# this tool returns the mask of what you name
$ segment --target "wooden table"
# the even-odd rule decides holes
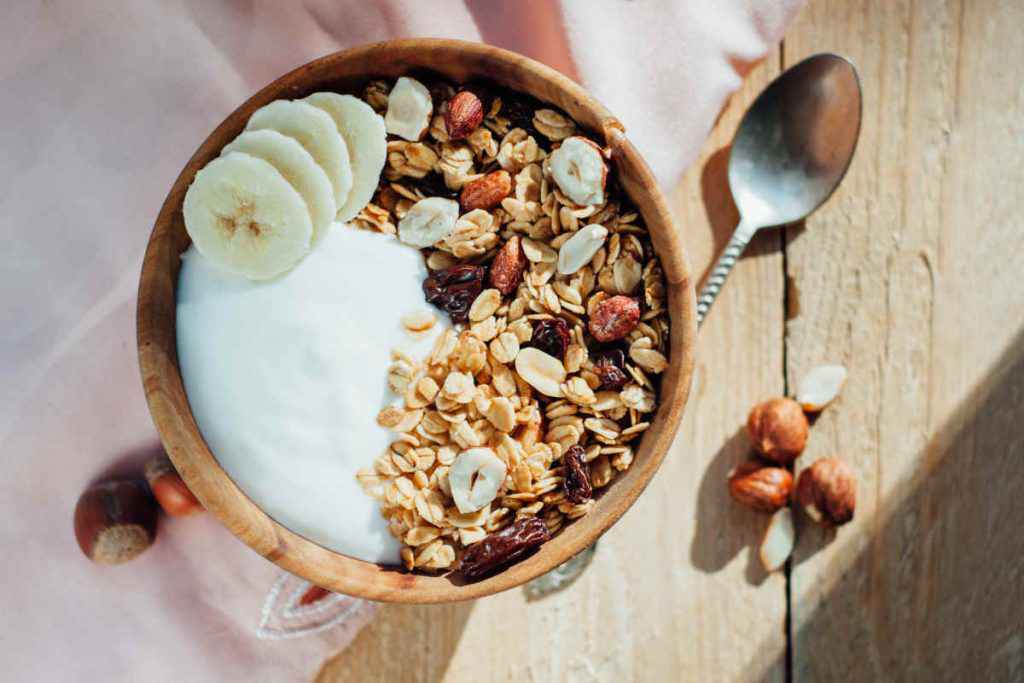
[[[1024,3],[1013,0],[811,0],[774,54],[753,70],[718,122],[702,155],[672,198],[695,265],[705,269],[738,218],[726,187],[727,146],[745,106],[782,69],[817,51],[835,51],[853,58],[863,78],[865,101],[861,143],[849,176],[836,196],[805,224],[759,235],[735,271],[702,330],[691,403],[673,450],[647,493],[603,540],[593,566],[572,588],[529,605],[519,589],[471,604],[431,607],[387,607],[348,649],[324,665],[320,681],[729,681],[1024,680],[1024,248],[1024,160]],[[755,556],[766,519],[730,502],[725,474],[749,452],[740,429],[749,407],[759,399],[788,392],[807,369],[821,362],[842,362],[851,372],[844,394],[815,424],[801,465],[835,453],[854,465],[861,478],[856,521],[828,534],[799,519],[799,544],[787,572],[766,576]]]

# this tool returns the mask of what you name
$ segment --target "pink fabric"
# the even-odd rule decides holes
[[[577,71],[585,85],[618,114],[662,181],[670,184],[695,155],[725,98],[741,82],[737,69],[761,56],[780,35],[800,0],[581,0],[556,3],[418,2],[340,0],[208,2],[204,0],[107,0],[94,2],[13,0],[0,7],[0,346],[0,452],[9,469],[0,480],[0,531],[5,557],[1,564],[0,680],[39,681],[74,680],[302,680],[316,671],[325,656],[346,645],[372,613],[372,606],[344,601],[316,614],[297,615],[287,602],[302,588],[234,539],[212,519],[162,520],[157,545],[131,564],[110,568],[92,565],[81,556],[70,531],[73,506],[84,485],[105,472],[130,469],[158,445],[138,380],[134,336],[134,305],[138,273],[149,230],[167,189],[200,140],[248,95],[288,69],[345,46],[399,36],[444,36],[493,42]],[[308,636],[277,641],[281,633]]]

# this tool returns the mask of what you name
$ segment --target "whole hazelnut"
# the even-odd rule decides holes
[[[734,468],[728,479],[729,490],[732,497],[738,502],[758,511],[772,513],[787,505],[793,488],[793,478],[791,473],[784,468],[767,466],[755,461],[748,461]]]
[[[156,500],[168,515],[178,517],[191,515],[204,511],[202,506],[174,468],[167,455],[162,454],[147,461],[144,471],[147,482]]]
[[[835,457],[819,459],[801,472],[798,478],[795,493],[795,500],[798,505],[802,506],[812,520],[826,526],[838,526],[846,523],[853,519],[856,505],[856,476],[847,464]]]
[[[133,480],[116,480],[95,484],[86,489],[78,500],[74,516],[74,528],[76,539],[83,553],[93,561],[104,564],[118,564],[132,559],[151,545],[155,537],[157,523],[158,509],[144,482]]]
[[[800,405],[792,399],[779,397],[770,399],[755,406],[748,416],[747,429],[754,448],[765,457],[779,464],[789,464],[801,454],[805,447],[808,435],[809,423]]]

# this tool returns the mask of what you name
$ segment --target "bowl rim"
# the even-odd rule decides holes
[[[230,113],[199,146],[175,181],[160,210],[149,239],[141,271],[137,307],[137,343],[143,386],[151,415],[169,457],[197,498],[230,532],[274,564],[329,590],[371,600],[404,603],[436,603],[475,599],[516,587],[558,566],[593,543],[628,510],[653,478],[674,439],[691,388],[696,330],[694,287],[680,237],[651,171],[627,138],[622,124],[579,85],[562,74],[525,56],[485,44],[446,39],[401,39],[368,44],[322,56],[277,78]],[[670,323],[670,365],[662,376],[661,404],[649,431],[642,437],[635,462],[603,494],[592,512],[567,526],[533,555],[488,578],[472,583],[457,583],[449,577],[421,575],[352,558],[323,547],[285,528],[252,502],[221,467],[202,438],[190,410],[177,363],[175,332],[175,292],[180,254],[189,243],[184,231],[180,203],[195,173],[241,129],[253,110],[272,100],[325,88],[331,77],[365,80],[385,74],[391,67],[348,73],[344,70],[354,64],[398,64],[407,72],[417,68],[465,75],[457,80],[488,79],[559,106],[584,127],[604,137],[625,191],[642,214],[666,277]]]

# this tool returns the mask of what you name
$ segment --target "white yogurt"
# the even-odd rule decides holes
[[[400,545],[389,533],[376,501],[364,493],[354,477],[358,469],[369,466],[391,441],[388,431],[375,424],[378,410],[395,399],[385,382],[392,348],[401,348],[414,357],[425,357],[438,333],[446,327],[440,318],[429,334],[414,341],[398,321],[403,314],[426,308],[420,286],[427,273],[420,253],[390,237],[334,224],[313,251],[291,272],[271,282],[255,282],[222,272],[191,248],[184,254],[177,295],[177,351],[184,384],[195,419],[209,447],[232,479],[257,505],[285,527],[327,548],[364,560],[398,564]]]

